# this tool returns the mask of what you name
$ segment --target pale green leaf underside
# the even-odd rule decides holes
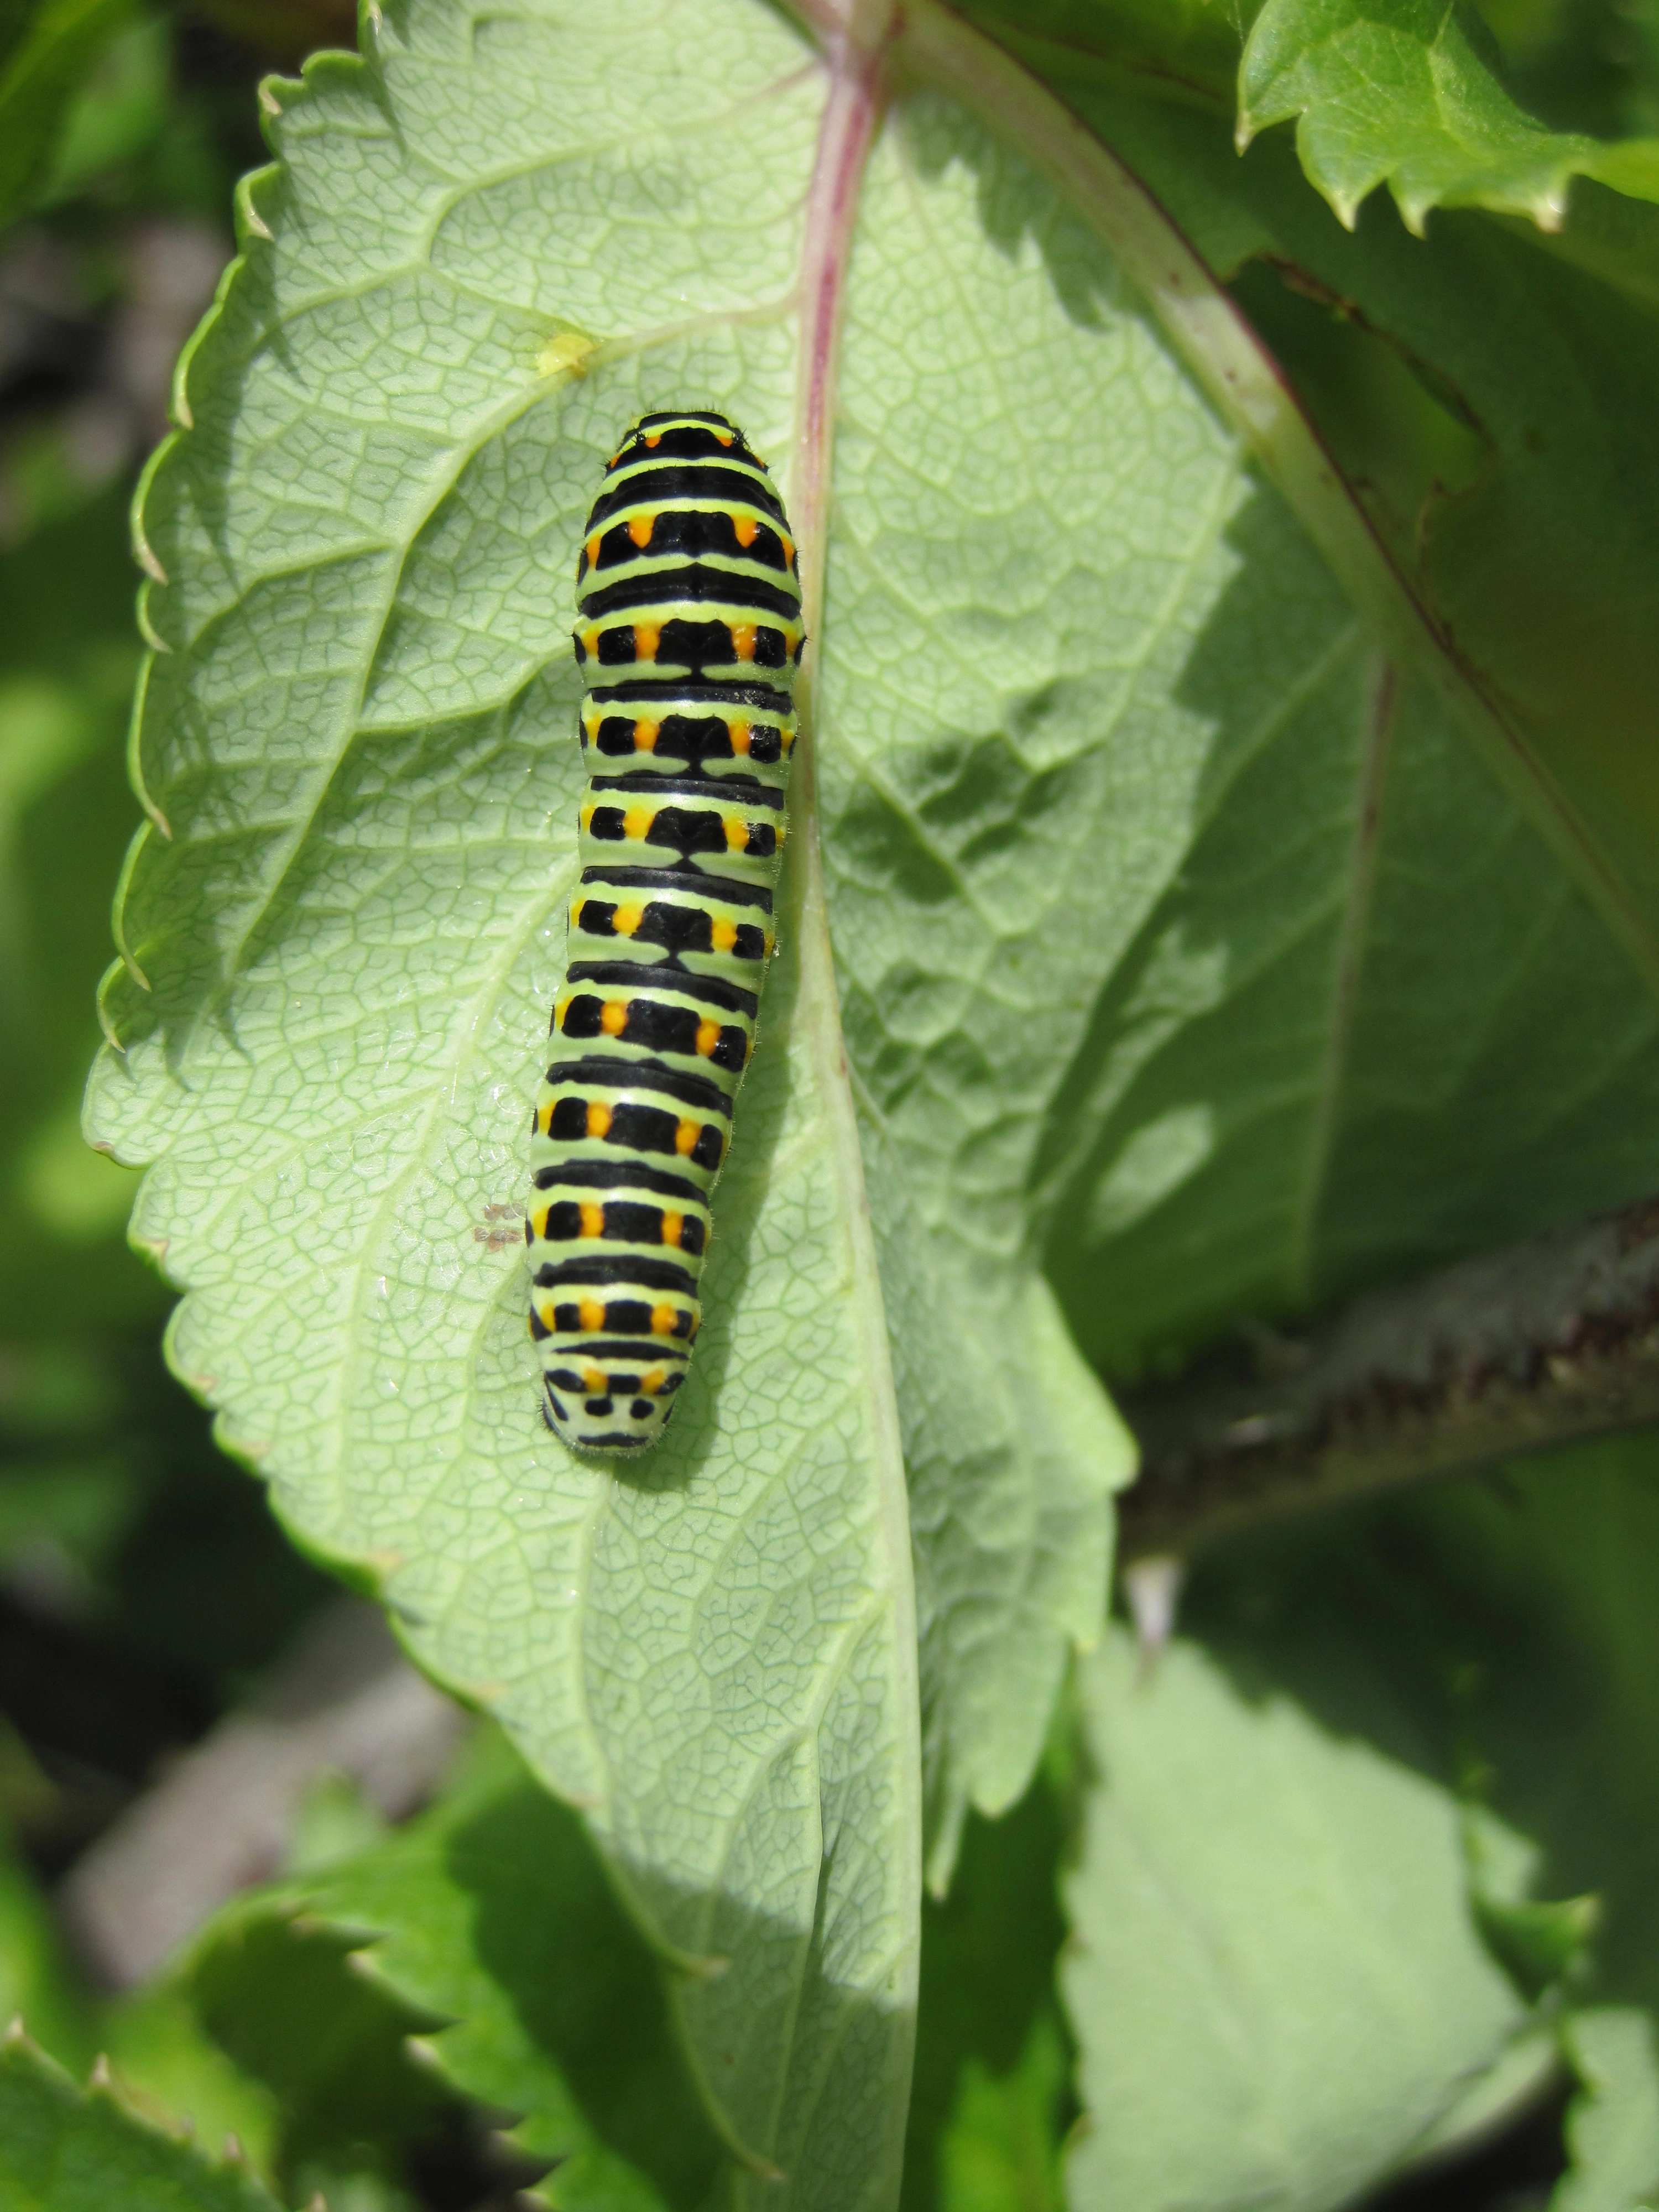
[[[1351,228],[1360,201],[1386,181],[1409,228],[1420,233],[1427,211],[1437,205],[1476,205],[1530,216],[1545,229],[1558,229],[1565,218],[1571,179],[1583,175],[1637,198],[1659,201],[1659,140],[1601,143],[1582,134],[1552,132],[1518,107],[1496,76],[1468,10],[1441,0],[1267,0],[1247,42],[1240,69],[1238,134],[1243,145],[1261,129],[1296,117],[1297,148],[1307,175]]]
[[[151,988],[117,980],[109,1009],[129,1048],[94,1083],[92,1127],[126,1158],[155,1160],[134,1223],[187,1288],[172,1348],[304,1540],[375,1568],[415,1649],[440,1675],[499,1711],[545,1778],[587,1808],[646,1925],[684,1962],[677,2002],[710,2104],[746,2156],[790,2173],[789,2203],[883,2202],[898,2153],[914,1971],[917,1828],[908,1559],[892,1545],[891,1486],[860,1312],[879,1292],[861,1277],[817,1071],[833,1006],[799,982],[804,924],[792,917],[722,1197],[696,1375],[671,1443],[623,1480],[568,1456],[540,1428],[525,1323],[522,1247],[490,1248],[488,1209],[522,1202],[526,1129],[574,875],[575,681],[568,650],[573,552],[603,459],[635,412],[696,396],[739,416],[762,451],[787,460],[799,331],[792,293],[824,85],[800,45],[762,10],[703,6],[689,41],[648,5],[482,20],[434,4],[386,27],[381,82],[339,61],[276,93],[286,167],[254,185],[250,222],[275,234],[233,278],[185,372],[192,431],[161,456],[143,509],[158,638],[137,747],[141,775],[167,828],[136,854],[123,909],[126,946]],[[540,373],[540,349],[570,328],[605,337],[610,359],[581,383]]]
[[[1584,2089],[1571,2108],[1565,2129],[1572,2166],[1551,2198],[1551,2212],[1643,2212],[1659,2197],[1659,2051],[1652,2014],[1630,2008],[1608,2007],[1589,2009],[1572,2020],[1567,2048]]]
[[[1080,2088],[1093,2120],[1069,2161],[1070,2200],[1093,2211],[1329,2212],[1405,2157],[1466,2085],[1497,2061],[1525,2018],[1518,1997],[1481,1942],[1469,1912],[1457,1806],[1449,1795],[1362,1741],[1330,1736],[1288,1698],[1247,1695],[1194,1647],[1176,1644],[1139,1681],[1127,1639],[1115,1639],[1084,1670],[1084,1714],[1095,1772],[1081,1863],[1067,1886],[1077,1946],[1062,1974],[1081,2052]]]
[[[192,2142],[167,2135],[131,2112],[106,2088],[82,2089],[19,2033],[0,2044],[0,2200],[10,2212],[276,2212],[276,2201],[254,2179],[245,2164],[210,2161]]]

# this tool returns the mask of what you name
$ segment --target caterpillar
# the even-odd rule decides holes
[[[623,438],[588,517],[577,573],[576,659],[586,690],[579,732],[590,776],[579,805],[579,881],[568,913],[567,974],[551,1013],[554,1050],[532,1117],[532,1197],[524,1230],[532,1266],[530,1330],[542,1364],[544,1419],[566,1443],[587,1452],[639,1451],[660,1438],[688,1370],[702,1316],[698,1288],[711,1234],[710,1196],[727,1152],[734,1100],[752,1051],[759,1000],[774,941],[773,902],[787,830],[786,789],[796,728],[792,693],[805,640],[796,546],[766,468],[733,423],[714,411],[647,413]]]

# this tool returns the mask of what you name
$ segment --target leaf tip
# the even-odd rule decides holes
[[[1139,1653],[1141,1680],[1147,1679],[1173,1634],[1185,1568],[1183,1560],[1172,1554],[1158,1554],[1136,1560],[1124,1570],[1122,1582]]]
[[[146,574],[155,582],[164,586],[169,584],[168,574],[152,549],[143,530],[142,520],[135,517],[133,534],[135,556]]]

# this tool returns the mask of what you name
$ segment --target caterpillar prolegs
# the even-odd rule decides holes
[[[796,552],[781,503],[742,433],[719,413],[647,414],[623,438],[588,518],[579,566],[575,654],[586,688],[580,732],[591,775],[580,803],[580,881],[569,910],[568,973],[551,1015],[554,1055],[538,1093],[532,1131],[532,1196],[526,1225],[532,1280],[530,1327],[543,1363],[544,1418],[566,1442],[586,1451],[640,1450],[659,1439],[687,1372],[702,1315],[697,1289],[710,1237],[710,1194],[726,1154],[734,1099],[753,1048],[757,1006],[774,939],[773,902],[784,842],[795,676],[804,641]]]

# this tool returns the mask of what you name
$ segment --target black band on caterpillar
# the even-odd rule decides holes
[[[532,1130],[531,1328],[544,1371],[544,1418],[568,1444],[590,1451],[640,1450],[657,1442],[672,1412],[702,1316],[697,1289],[709,1237],[708,1197],[724,1160],[733,1101],[753,1047],[756,1010],[773,943],[772,902],[787,827],[785,799],[795,726],[791,695],[804,641],[796,548],[764,465],[724,416],[693,410],[644,416],[614,454],[588,520],[578,569],[577,660],[587,688],[580,734],[592,774],[580,805],[581,880],[570,908],[568,971],[550,1024],[558,1051],[539,1090]]]

